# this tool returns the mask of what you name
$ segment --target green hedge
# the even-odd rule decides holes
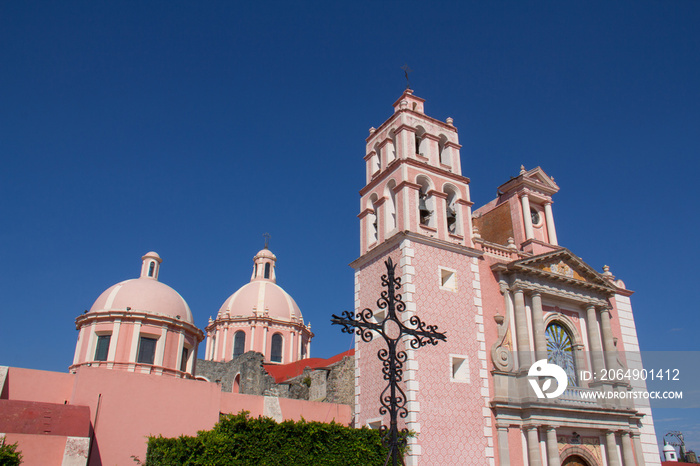
[[[211,431],[200,431],[196,437],[183,436],[176,438],[150,437],[145,465],[150,466],[179,465],[322,465],[383,465],[388,452],[382,445],[379,431],[367,428],[357,429],[334,423],[327,424],[318,422],[286,421],[279,424],[268,418],[249,418],[247,411],[234,415],[224,415]]]
[[[4,444],[0,443],[0,465],[7,466],[17,466],[21,464],[22,457],[21,452],[15,451],[18,445],[17,443],[11,444]]]

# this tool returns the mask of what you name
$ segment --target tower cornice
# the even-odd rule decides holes
[[[435,175],[441,176],[458,183],[470,184],[470,180],[468,177],[462,176],[414,159],[400,159],[396,165],[390,170],[385,170],[373,179],[359,191],[360,195],[363,196],[372,190],[385,179],[393,175],[400,166],[407,165],[417,168],[422,169]]]
[[[353,269],[358,269],[379,256],[385,255],[389,250],[397,246],[404,240],[408,240],[464,255],[468,257],[479,257],[483,256],[483,252],[476,249],[447,241],[440,239],[426,236],[406,230],[395,234],[380,244],[370,250],[349,264]]]

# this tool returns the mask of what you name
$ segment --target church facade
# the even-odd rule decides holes
[[[406,344],[403,371],[406,399],[403,426],[413,433],[406,464],[444,464],[633,466],[660,464],[649,402],[623,398],[628,391],[645,389],[643,382],[586,380],[581,371],[600,375],[607,370],[642,367],[630,300],[631,293],[606,267],[599,273],[558,242],[552,204],[559,187],[541,168],[524,169],[498,188],[498,198],[475,210],[469,194],[469,179],[462,175],[458,134],[451,118],[443,122],[425,115],[424,101],[408,89],[394,104],[394,114],[377,128],[371,128],[366,147],[366,183],[360,192],[360,257],[351,264],[355,270],[355,312],[372,309],[374,322],[382,323],[385,311],[377,307],[386,260],[390,257],[402,282],[401,293],[405,308],[400,317],[407,326],[413,315],[447,333],[447,341],[415,350]],[[383,344],[378,337],[367,343],[356,335],[355,425],[388,425],[388,418],[379,414],[379,396],[385,386],[377,353]],[[546,380],[531,372],[551,363],[562,368],[561,393],[549,399]],[[595,399],[596,393],[618,393],[617,399]]]

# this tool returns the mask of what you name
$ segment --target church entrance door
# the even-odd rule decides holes
[[[590,466],[590,464],[585,460],[581,457],[577,455],[567,457],[562,464],[562,466]]]

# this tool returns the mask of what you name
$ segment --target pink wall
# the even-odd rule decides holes
[[[350,425],[352,421],[351,407],[343,405],[282,398],[279,398],[280,405],[284,418],[296,421],[303,419],[310,421],[315,421],[329,423],[333,421],[340,424],[346,425]]]
[[[18,449],[22,454],[22,466],[35,466],[58,465],[62,464],[67,436],[40,435],[7,433],[5,439],[5,444],[10,444],[19,443]]]
[[[75,378],[74,374],[52,372],[18,368],[10,367],[0,398],[5,399],[42,402],[63,404],[66,400],[70,400],[71,395]]]
[[[84,437],[92,422],[96,441],[94,445],[90,465],[134,464],[131,455],[145,459],[148,435],[175,437],[182,435],[196,435],[197,431],[211,429],[218,420],[220,413],[237,413],[246,409],[253,416],[265,415],[265,399],[259,396],[222,393],[219,385],[201,381],[158,376],[84,366],[77,368],[77,374],[66,374],[15,368],[9,368],[0,406],[0,417],[12,410],[31,408],[35,405],[48,406],[55,414],[51,432],[59,435],[37,435],[8,433],[7,442],[20,441],[20,449],[28,452],[26,465],[60,464],[65,446],[67,429],[76,427],[72,414],[79,413],[83,422],[72,435]],[[349,424],[352,420],[350,407],[298,400],[278,399],[284,419],[301,419]],[[7,430],[22,431],[37,427],[31,415],[26,415],[22,424],[18,426],[7,425]]]
[[[132,464],[131,454],[138,456],[141,460],[145,460],[147,435],[157,434],[172,438],[181,435],[195,435],[198,430],[211,429],[218,420],[221,392],[218,385],[196,381],[95,368],[81,367],[77,372],[74,394],[69,403],[89,406],[92,420],[97,416],[95,426],[96,445],[92,449],[98,449],[103,464]],[[99,397],[100,401],[99,413],[95,413]],[[94,457],[89,464],[100,464]]]

